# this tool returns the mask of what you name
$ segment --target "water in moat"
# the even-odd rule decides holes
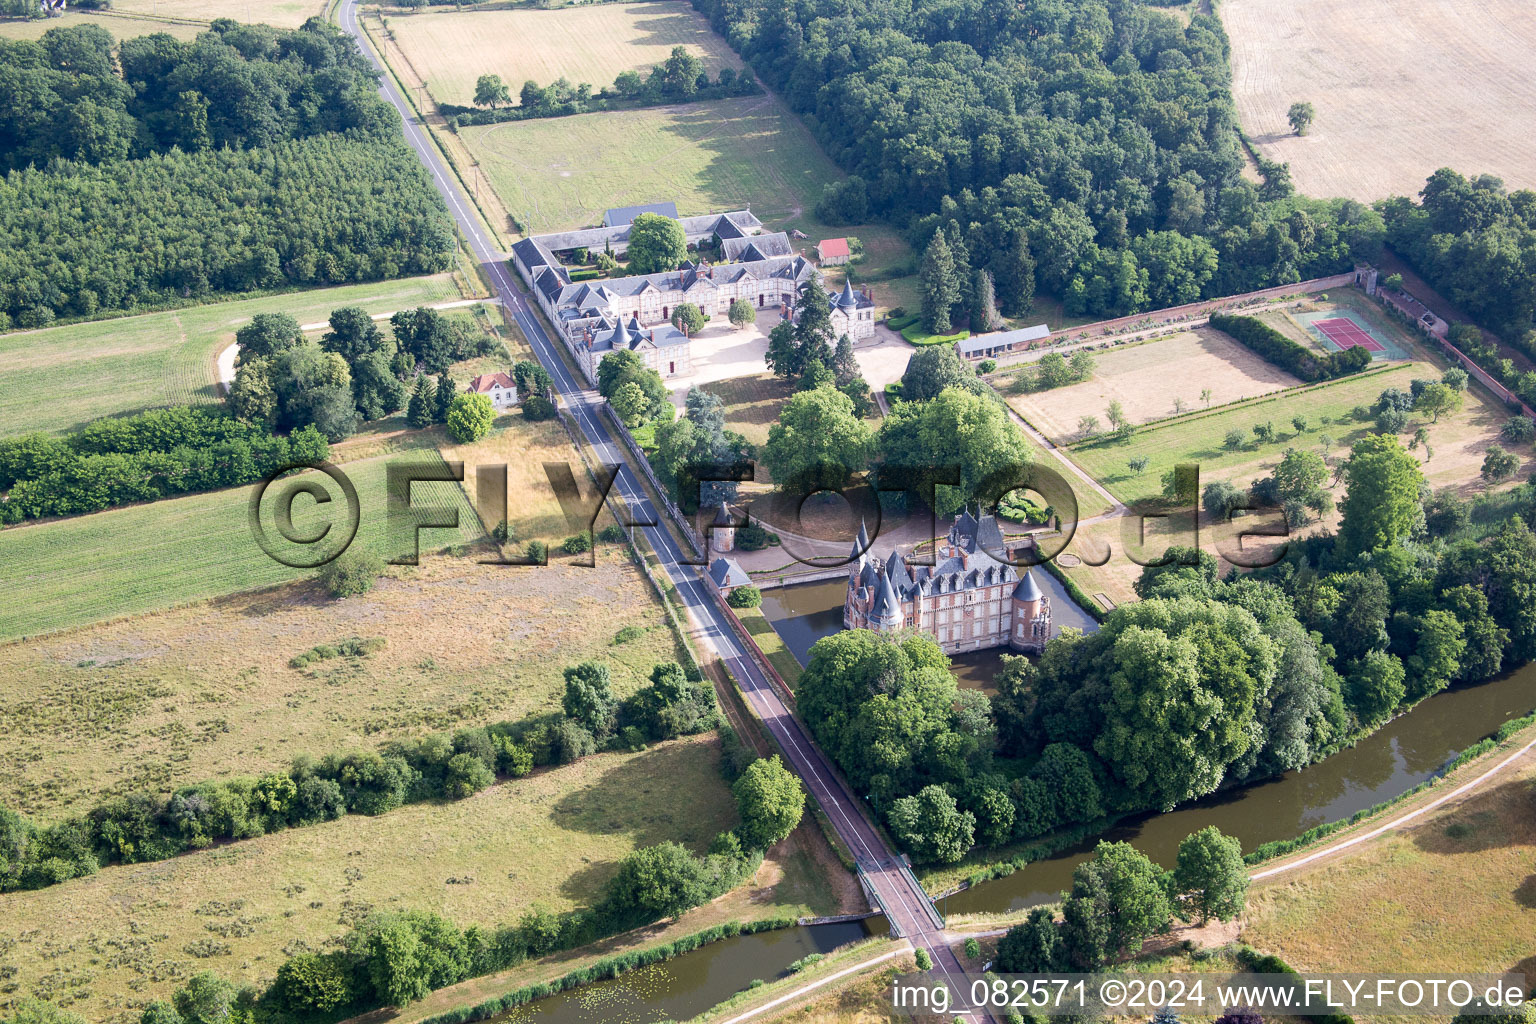
[[[848,922],[802,926],[724,939],[667,961],[541,999],[490,1019],[501,1024],[536,1020],[540,1024],[648,1024],[660,1021],[689,1019],[721,1003],[758,980],[772,981],[785,976],[789,965],[811,954],[824,953],[885,931],[883,918],[867,922]]]
[[[1245,851],[1269,841],[1294,837],[1310,828],[1341,819],[1400,794],[1437,774],[1454,755],[1496,731],[1502,723],[1536,708],[1536,667],[1533,663],[1492,682],[1439,693],[1354,746],[1301,771],[1216,794],[1172,812],[1139,816],[1054,857],[1032,863],[1007,877],[979,884],[945,899],[943,909],[948,915],[1016,910],[1057,899],[1060,892],[1070,886],[1072,869],[1089,855],[1100,838],[1128,841],[1163,866],[1172,866],[1179,840],[1211,823],[1241,840]],[[804,664],[814,640],[840,630],[844,583],[833,581],[764,591],[763,611],[788,646]],[[989,690],[1002,652],[985,650],[953,658],[954,671],[961,685]],[[1076,625],[1062,614],[1068,609],[1081,615],[1054,578],[1036,569],[1036,577],[1052,596],[1053,618],[1058,625]]]

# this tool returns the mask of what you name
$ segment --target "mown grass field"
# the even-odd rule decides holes
[[[26,593],[27,601],[8,601],[0,612],[0,641],[33,635],[94,621],[311,577],[314,571],[289,568],[267,556],[252,536],[247,509],[253,485],[106,511],[86,516],[13,527],[0,532],[0,585],[12,593]],[[342,468],[357,488],[360,510],[356,544],[391,558],[402,552],[387,534],[385,514],[386,457],[346,463]],[[461,512],[459,529],[422,532],[424,551],[479,538],[480,525],[457,483],[417,483],[413,489],[415,503],[457,508]],[[295,502],[294,522],[301,532],[334,521],[339,535],[345,516],[338,486],[327,485],[337,500],[320,507],[305,499]],[[440,464],[436,452],[401,453],[389,458]]]
[[[462,925],[512,923],[535,904],[557,911],[594,903],[622,857],[637,847],[674,839],[702,852],[714,835],[737,824],[734,802],[718,770],[718,743],[711,734],[654,746],[640,753],[611,753],[495,786],[465,801],[410,805],[372,819],[354,816],[145,865],[107,868],[95,876],[4,898],[8,934],[17,940],[0,954],[22,993],[44,988],[90,1021],[136,1022],[139,1006],[150,999],[167,997],[180,980],[208,968],[237,983],[269,981],[286,955],[306,949],[321,950],[369,910],[431,909]]]
[[[883,230],[876,225],[839,228],[834,233],[815,225],[809,214],[827,184],[843,176],[821,150],[803,124],[770,96],[758,95],[718,101],[463,128],[458,135],[481,166],[509,213],[532,234],[599,223],[605,208],[663,200],[675,201],[682,215],[751,208],[770,231],[802,226],[809,234],[847,233],[870,239]]]
[[[794,386],[786,380],[766,373],[707,383],[701,389],[721,398],[727,429],[741,433],[748,441],[757,446],[765,445],[770,428],[778,422],[782,406],[794,393]]]
[[[677,3],[610,3],[556,10],[534,8],[454,11],[438,8],[411,15],[387,15],[387,23],[400,47],[436,102],[471,105],[477,77],[497,73],[512,91],[514,104],[522,84],[529,79],[545,87],[562,76],[574,84],[589,83],[595,92],[612,84],[618,74],[631,69],[645,75],[652,66],[665,62],[673,47],[681,45],[703,60],[712,79],[722,67],[741,68],[741,60],[694,9]]]
[[[1442,971],[1536,974],[1530,931],[1536,902],[1536,832],[1531,813],[1536,770],[1527,760],[1525,769],[1507,772],[1464,801],[1442,807],[1408,828],[1385,834],[1325,862],[1253,889],[1243,921],[1242,939],[1262,951],[1276,953],[1298,970],[1408,973]]]
[[[87,25],[98,26],[110,32],[115,39],[120,40],[164,32],[184,42],[207,30],[206,24],[144,18],[118,16],[111,13],[89,13],[70,11],[56,17],[28,20],[0,20],[0,38],[24,40],[38,40],[48,29]]]
[[[0,437],[36,430],[62,433],[97,418],[168,405],[217,402],[217,355],[234,340],[234,331],[258,313],[288,312],[302,324],[325,321],[333,309],[357,304],[376,314],[461,298],[451,273],[385,282],[310,290],[135,316],[0,335]]]

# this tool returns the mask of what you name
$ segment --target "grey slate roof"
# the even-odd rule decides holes
[[[1031,570],[1027,569],[1014,591],[1012,596],[1014,600],[1028,602],[1041,600],[1042,591],[1034,579]]]
[[[794,255],[794,249],[785,232],[776,232],[770,234],[724,239],[721,245],[722,254],[727,261],[758,261],[776,257]]]
[[[642,327],[636,318],[632,317],[627,322],[617,321],[610,325],[605,318],[593,331],[595,337],[589,351],[600,353],[623,349],[638,349],[648,342],[660,349],[687,344],[687,336],[669,323],[658,324],[650,328]]]
[[[609,209],[604,213],[603,226],[621,226],[630,224],[641,213],[655,213],[675,220],[679,217],[675,203],[669,201],[656,203],[635,205]]]
[[[709,572],[710,578],[718,588],[736,587],[751,584],[751,579],[738,563],[731,559],[722,557],[717,559],[710,565]]]
[[[1050,333],[1049,327],[1043,323],[1031,327],[1002,332],[995,332],[971,336],[958,342],[957,346],[963,356],[992,349],[1005,348],[1015,344],[1032,342],[1046,338]]]

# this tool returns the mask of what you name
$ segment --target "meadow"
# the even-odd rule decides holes
[[[1225,0],[1218,9],[1232,44],[1233,89],[1241,124],[1260,152],[1270,160],[1287,163],[1298,192],[1320,196],[1347,196],[1367,203],[1394,194],[1415,197],[1429,175],[1442,165],[1502,177],[1511,189],[1536,186],[1536,137],[1526,129],[1536,111],[1536,82],[1529,73],[1530,55],[1536,44],[1536,25],[1522,0],[1443,0],[1437,3],[1364,6],[1345,0]],[[1297,100],[1313,103],[1317,117],[1305,137],[1294,136],[1286,119],[1287,109]]]
[[[594,657],[611,663],[618,692],[642,687],[655,663],[677,658],[674,639],[638,572],[616,548],[605,548],[594,569],[554,562],[541,568],[479,565],[480,551],[463,558],[424,555],[420,567],[393,567],[369,594],[337,601],[307,582],[103,624],[0,648],[0,704],[8,709],[0,728],[0,803],[43,817],[83,809],[103,793],[168,790],[203,778],[251,774],[286,765],[294,756],[373,746],[389,739],[469,724],[509,720],[558,710],[565,666]],[[289,660],[319,645],[352,637],[384,641],[371,657],[329,659],[296,670]],[[632,625],[641,635],[616,644],[617,631]]]
[[[395,41],[436,102],[469,106],[473,102],[476,80],[482,74],[497,74],[512,91],[514,103],[524,81],[532,80],[543,86],[563,77],[573,84],[588,83],[595,92],[612,84],[618,74],[631,70],[646,74],[651,67],[665,61],[674,46],[683,46],[701,59],[712,79],[722,67],[741,68],[741,60],[694,9],[677,3],[609,3],[555,10],[528,8],[456,11],[439,8],[409,15],[388,14],[386,21]]]
[[[223,17],[246,23],[263,23],[282,28],[297,28],[310,18],[322,15],[327,5],[325,0],[211,0],[113,0],[112,10],[116,13],[209,22]]]
[[[0,437],[31,431],[64,432],[100,417],[126,414],[166,405],[218,402],[217,356],[234,341],[234,331],[258,313],[287,312],[303,324],[322,322],[337,308],[356,304],[378,314],[461,298],[454,274],[310,290],[0,335]]]
[[[1522,768],[1508,770],[1471,796],[1440,808],[1408,827],[1385,834],[1325,862],[1276,879],[1250,892],[1241,938],[1261,951],[1276,953],[1298,970],[1408,973],[1442,971],[1536,973],[1529,937],[1532,912],[1536,905],[1536,875],[1532,874],[1536,835],[1529,808],[1536,771],[1528,758]]]
[[[536,904],[555,912],[594,903],[624,856],[638,847],[673,839],[701,852],[717,833],[737,825],[733,798],[718,771],[719,749],[713,734],[653,746],[639,753],[607,753],[491,787],[468,799],[444,804],[412,804],[374,818],[355,816],[142,865],[115,867],[47,889],[4,896],[8,935],[15,939],[0,949],[0,970],[14,969],[9,979],[27,993],[42,989],[89,1020],[129,1024],[147,1000],[164,997],[196,971],[212,970],[237,983],[270,981],[286,956],[305,950],[323,950],[352,923],[372,911],[433,910],[461,925],[513,923]],[[758,894],[770,911],[795,913]]]

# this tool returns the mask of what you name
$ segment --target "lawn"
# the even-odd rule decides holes
[[[1536,830],[1530,811],[1536,769],[1527,761],[1524,770],[1508,772],[1468,799],[1442,807],[1412,826],[1378,837],[1320,865],[1283,876],[1250,892],[1241,938],[1261,951],[1276,953],[1298,970],[1407,973],[1443,971],[1536,973],[1530,940],[1531,920],[1536,903]]]
[[[459,134],[508,210],[529,233],[549,232],[598,223],[605,208],[671,199],[683,215],[751,208],[770,231],[798,227],[815,236],[830,233],[808,216],[826,185],[844,176],[823,153],[804,125],[770,96],[762,95],[708,102],[462,128]],[[873,225],[838,228],[837,232],[872,238],[889,229]]]
[[[431,10],[411,15],[389,14],[386,22],[417,76],[424,79],[435,102],[471,105],[478,76],[497,73],[512,91],[514,104],[523,82],[531,80],[544,87],[563,77],[573,84],[588,83],[596,92],[612,84],[617,75],[630,69],[646,75],[650,67],[665,62],[673,47],[681,45],[702,59],[712,79],[722,67],[741,68],[741,60],[694,9],[678,3],[613,3],[552,10],[531,7],[480,11]]]
[[[145,865],[107,868],[95,876],[4,898],[8,932],[16,941],[0,954],[23,993],[45,988],[91,1021],[137,1021],[137,1008],[150,998],[166,998],[181,979],[208,968],[237,983],[269,981],[288,953],[329,948],[330,940],[371,910],[433,910],[462,925],[511,923],[536,904],[557,911],[594,903],[622,857],[637,847],[674,839],[701,853],[716,833],[736,826],[734,802],[718,771],[718,744],[711,734],[654,746],[640,753],[609,753],[490,788],[465,801],[410,805],[374,818],[354,816]]]
[[[302,324],[325,321],[335,308],[357,304],[376,314],[461,298],[451,273],[392,281],[303,291],[134,316],[0,335],[0,437],[35,430],[61,433],[100,417],[125,414],[165,405],[210,403],[218,400],[216,358],[234,339],[234,330],[260,312],[288,312]]]
[[[254,539],[247,516],[252,485],[106,511],[90,515],[13,527],[0,532],[0,585],[13,594],[25,592],[28,600],[7,602],[0,610],[0,641],[310,577],[314,571],[289,568],[268,557]],[[392,558],[405,550],[389,538],[384,514],[386,465],[393,458],[441,464],[435,451],[400,454],[348,463],[341,467],[357,489],[360,508],[358,534],[353,543]],[[459,509],[459,529],[424,531],[421,544],[425,551],[480,537],[480,524],[456,483],[415,484],[415,502]],[[339,532],[345,520],[339,486],[327,485],[338,500],[327,506],[295,501],[295,523],[300,531],[334,521]],[[271,502],[282,493],[275,484],[267,501],[267,528],[271,530]]]
[[[751,443],[759,447],[766,443],[770,428],[778,422],[781,408],[795,392],[794,386],[786,380],[765,372],[755,375],[712,382],[702,386],[704,390],[722,398],[727,429],[740,433]]]

